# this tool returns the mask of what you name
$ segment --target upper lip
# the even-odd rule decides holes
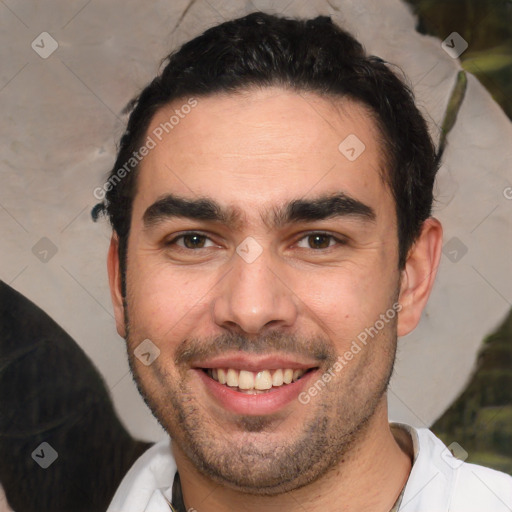
[[[271,355],[260,357],[253,355],[248,355],[237,353],[235,354],[218,356],[207,360],[196,362],[192,367],[197,368],[205,369],[212,368],[230,368],[239,370],[254,371],[285,369],[303,369],[305,370],[318,367],[314,362],[305,361],[298,358],[293,358],[283,355]]]

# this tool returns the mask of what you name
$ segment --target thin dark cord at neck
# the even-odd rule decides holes
[[[185,508],[181,486],[180,476],[178,471],[176,471],[173,483],[172,492],[172,503],[170,503],[171,509],[174,512],[186,512],[186,508]]]

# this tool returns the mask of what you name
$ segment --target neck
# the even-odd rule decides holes
[[[258,512],[264,509],[268,512],[280,512],[294,508],[302,508],[311,512],[349,511],[354,512],[389,512],[393,506],[408,478],[412,466],[411,455],[402,451],[389,426],[387,414],[387,401],[384,399],[364,430],[339,463],[315,481],[301,488],[276,496],[261,496],[242,493],[214,482],[198,471],[174,443],[173,450],[180,476],[184,500],[187,510],[191,508],[204,512],[230,512],[234,510],[244,510],[248,512]]]

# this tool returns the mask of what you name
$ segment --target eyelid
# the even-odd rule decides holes
[[[171,239],[169,240],[165,239],[163,243],[166,246],[174,245],[177,240],[182,238],[186,236],[194,235],[198,235],[203,236],[209,240],[213,242],[213,241],[209,235],[201,231],[195,230],[191,231],[188,231],[182,232],[178,234]],[[184,248],[184,249],[188,250],[192,250],[190,249]]]
[[[349,243],[348,237],[339,234],[335,235],[326,231],[318,230],[310,230],[312,231],[302,232],[300,237],[295,240],[295,244],[309,236],[318,235],[329,237],[336,241],[340,245],[345,245]],[[196,230],[192,231],[185,231],[175,236],[170,240],[164,241],[164,245],[167,246],[176,245],[176,241],[186,236],[193,235],[200,235],[213,242],[213,241],[209,235],[201,231]],[[319,249],[307,248],[312,251],[319,252],[329,249],[335,246],[330,246],[323,249]],[[205,248],[189,249],[185,247],[178,246],[187,251],[197,251]]]
[[[295,243],[300,241],[309,236],[315,235],[319,235],[332,238],[334,240],[340,245],[346,245],[349,241],[348,237],[340,234],[335,235],[329,232],[324,231],[320,230],[312,230],[314,231],[309,231],[301,234],[300,238],[297,239]],[[310,249],[318,252],[321,250]],[[327,248],[328,250],[331,246]]]

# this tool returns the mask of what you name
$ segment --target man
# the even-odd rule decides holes
[[[107,261],[118,334],[126,339],[130,367],[141,395],[170,437],[149,449],[128,472],[109,507],[110,512],[277,510],[340,511],[512,511],[512,478],[502,473],[458,461],[429,430],[388,423],[386,391],[392,372],[398,338],[415,329],[433,285],[441,253],[442,225],[431,214],[433,184],[440,161],[410,91],[381,59],[366,55],[359,43],[325,17],[301,21],[255,13],[214,27],[170,55],[164,71],[136,98],[115,164],[103,189],[113,234]]]

